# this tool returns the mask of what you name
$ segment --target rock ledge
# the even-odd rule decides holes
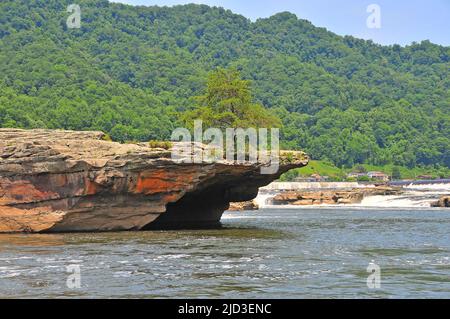
[[[260,175],[261,164],[239,164],[225,161],[209,164],[181,164],[172,160],[170,150],[152,148],[147,144],[123,144],[105,141],[105,134],[101,132],[84,132],[49,130],[0,129],[0,232],[46,232],[105,231],[205,227],[218,226],[222,214],[228,207],[230,202],[241,202],[255,198],[260,187],[268,184],[290,169],[307,165],[308,157],[302,152],[280,153],[280,170],[274,175]]]

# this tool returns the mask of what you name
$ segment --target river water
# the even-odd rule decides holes
[[[317,208],[267,208],[259,211],[226,213],[222,219],[224,229],[196,231],[169,231],[33,235],[0,235],[0,297],[63,298],[77,297],[86,298],[112,297],[125,298],[198,298],[202,297],[249,298],[450,298],[450,209],[414,208],[321,207]],[[369,262],[380,266],[380,288],[369,288],[367,282]],[[80,288],[73,287],[79,277]]]

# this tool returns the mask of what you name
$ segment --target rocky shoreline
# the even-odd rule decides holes
[[[228,211],[249,211],[258,210],[259,208],[258,204],[253,200],[249,201],[241,202],[234,202],[230,203],[230,207],[229,207]]]
[[[272,175],[261,175],[260,170],[264,164],[235,163],[224,160],[213,163],[181,163],[172,159],[170,149],[151,147],[150,143],[124,144],[107,141],[104,133],[49,130],[0,129],[0,232],[51,232],[104,231],[212,227],[218,226],[223,212],[229,207],[230,202],[241,202],[251,200],[256,197],[260,187],[268,184],[290,169],[302,167],[308,164],[308,156],[302,152],[280,152],[280,170]],[[203,145],[193,145],[193,154]]]
[[[450,207],[450,195],[445,195],[447,196],[442,196],[439,200],[431,204],[433,205],[430,206],[435,207]]]
[[[401,188],[385,186],[373,186],[375,187],[359,188],[355,188],[348,190],[313,190],[287,191],[276,195],[269,200],[268,204],[273,205],[295,205],[299,206],[320,205],[325,204],[329,205],[346,204],[360,204],[364,197],[368,196],[385,195],[397,195],[403,193]]]

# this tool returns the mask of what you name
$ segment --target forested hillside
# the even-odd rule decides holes
[[[338,166],[351,166],[357,163],[379,165],[392,164],[413,167],[417,165],[441,165],[450,168],[450,49],[425,41],[407,46],[383,46],[350,37],[341,37],[287,12],[254,22],[224,9],[198,5],[167,7],[136,7],[110,3],[105,0],[1,0],[0,5],[0,127],[87,129],[104,130],[117,140],[135,140],[168,139],[173,128],[178,127],[178,114],[192,106],[194,96],[201,95],[209,72],[219,67],[236,67],[246,79],[251,80],[255,102],[264,105],[283,120],[282,136],[284,147],[304,149],[316,159],[328,159]],[[81,29],[66,29],[67,6],[75,1],[81,8]]]

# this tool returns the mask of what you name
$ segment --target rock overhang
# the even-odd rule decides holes
[[[268,184],[290,169],[308,165],[308,156],[302,152],[280,152],[279,171],[270,175],[260,174],[261,163],[239,163],[223,160],[212,163],[181,163],[171,159],[171,149],[151,148],[148,143],[128,144],[107,141],[105,133],[84,131],[0,129],[0,232],[58,232],[81,231],[107,231],[176,228],[211,227],[218,225],[223,211],[227,209],[230,202],[252,200],[257,194],[258,188]]]

